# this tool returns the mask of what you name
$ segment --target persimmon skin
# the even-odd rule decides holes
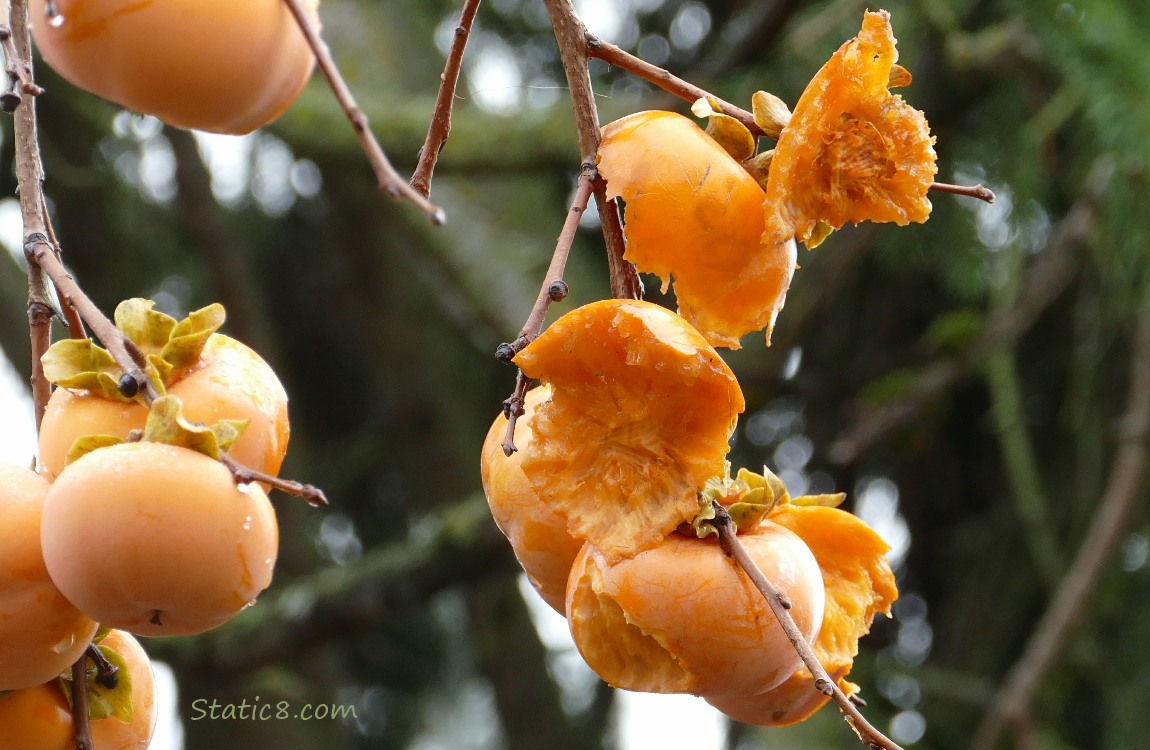
[[[46,62],[69,83],[134,111],[155,116],[174,126],[241,135],[263,126],[281,115],[299,95],[314,68],[314,56],[286,5],[280,0],[55,0],[62,22],[55,27],[45,15],[46,0],[32,0],[30,10],[34,39]],[[317,0],[305,0],[300,4],[318,28]]]
[[[0,524],[4,537],[0,550],[0,690],[13,690],[31,687],[53,679],[78,659],[96,632],[97,624],[77,609],[58,591],[45,566],[40,543],[40,531],[43,502],[49,488],[48,482],[28,469],[0,463]]]
[[[243,435],[228,453],[242,465],[272,475],[277,474],[285,456],[290,436],[287,394],[271,367],[254,351],[237,340],[222,334],[213,334],[209,339],[199,361],[168,386],[168,393],[182,399],[184,416],[193,421],[211,424],[224,419],[246,419],[250,421]],[[74,441],[81,436],[101,434],[124,438],[133,430],[142,430],[147,420],[147,409],[139,403],[113,401],[87,391],[56,388],[49,400],[39,436],[39,470],[51,480],[62,472]]]
[[[45,500],[41,536],[47,569],[63,594],[82,611],[103,624],[146,636],[185,635],[207,631],[236,615],[270,584],[278,546],[278,532],[274,512],[262,488],[255,484],[235,486],[231,473],[220,462],[189,449],[142,441],[98,449],[71,463],[53,484]]]
[[[481,457],[481,476],[485,494],[495,522],[511,544],[517,558],[535,589],[550,606],[562,615],[565,611],[566,587],[572,564],[584,543],[569,533],[565,519],[551,508],[532,487],[521,466],[524,457],[534,438],[531,424],[536,408],[550,397],[551,387],[545,386],[527,392],[524,405],[525,413],[517,419],[514,440],[518,450],[510,456],[503,454],[502,443],[506,434],[508,419],[501,414],[493,423],[483,445]]]
[[[779,685],[800,667],[800,659],[760,593],[733,560],[724,555],[715,537],[700,539],[672,533],[660,545],[613,564],[591,544],[585,546],[573,566],[567,594],[567,615],[577,647],[590,667],[614,687],[648,692],[707,694],[720,692],[759,693]],[[824,592],[817,562],[801,540],[791,532],[770,522],[738,535],[764,573],[792,601],[791,615],[806,638],[815,639],[823,616]]]
[[[68,702],[58,686],[51,682],[0,696],[0,750],[74,750],[72,719]],[[131,677],[132,722],[127,724],[114,716],[90,721],[94,750],[145,750],[148,746],[156,724],[154,676],[147,655],[136,640],[122,631],[112,630],[100,643],[112,648],[124,658]]]

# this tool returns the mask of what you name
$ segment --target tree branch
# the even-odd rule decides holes
[[[450,134],[452,123],[452,108],[461,68],[463,55],[481,0],[465,0],[440,82],[432,118],[424,144],[420,149],[418,162],[410,182],[411,186],[422,195],[429,196],[430,184],[438,157]]]
[[[297,0],[284,0],[314,53],[318,65],[356,133],[379,183],[380,189],[393,198],[408,200],[428,216],[433,224],[442,225],[446,219],[443,209],[433,204],[398,174],[370,129],[368,118],[356,102],[326,44],[319,35],[318,31]]]

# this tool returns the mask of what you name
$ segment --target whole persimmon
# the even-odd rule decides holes
[[[612,686],[636,691],[703,694],[722,692],[759,693],[780,685],[802,665],[800,659],[760,593],[732,559],[725,555],[714,537],[702,539],[672,533],[657,546],[614,564],[592,544],[586,545],[573,565],[567,593],[567,616],[576,645],[590,667]],[[816,638],[823,616],[825,592],[817,561],[800,538],[781,526],[766,522],[738,536],[762,571],[791,601],[790,613],[807,639]]]
[[[551,387],[544,386],[529,391],[524,398],[524,414],[517,419],[514,438],[517,451],[510,456],[504,455],[502,443],[506,435],[508,420],[502,414],[493,422],[482,447],[481,470],[482,483],[494,520],[509,541],[529,580],[545,601],[560,614],[564,614],[567,581],[574,561],[584,542],[568,533],[566,519],[541,499],[522,470],[522,460],[535,437],[531,426],[537,407],[551,397]]]
[[[29,469],[0,464],[0,527],[3,531],[3,542],[0,546],[0,691],[31,687],[52,679],[76,661],[96,632],[97,624],[73,606],[57,589],[46,569],[41,549],[40,532],[43,503],[50,484]]]
[[[55,0],[56,15],[49,17],[46,0],[31,0],[33,38],[49,66],[74,85],[137,112],[153,115],[174,126],[239,135],[262,127],[282,114],[300,94],[314,67],[314,55],[283,0],[166,0],[162,2],[131,0]],[[318,27],[317,0],[301,0],[305,12]]]
[[[143,750],[148,747],[156,722],[154,677],[147,654],[135,639],[127,633],[111,630],[98,647],[121,668],[117,673],[118,689],[127,688],[127,697],[117,695],[111,699],[116,711],[98,718],[93,715],[90,724],[94,750]],[[70,705],[59,682],[53,681],[0,696],[0,750],[75,750]],[[89,690],[99,690],[89,676]],[[96,710],[96,701],[90,700],[91,709]],[[108,690],[101,690],[102,695],[107,697]]]
[[[209,337],[197,363],[176,375],[178,379],[168,385],[168,394],[178,396],[183,404],[183,416],[193,421],[212,424],[224,419],[248,420],[247,427],[229,454],[244,466],[273,475],[278,472],[286,452],[290,434],[286,392],[273,370],[255,351],[233,338],[217,333]],[[83,436],[104,434],[125,439],[132,430],[143,429],[148,415],[148,409],[136,401],[123,401],[106,398],[100,392],[57,387],[49,400],[39,435],[39,462],[41,472],[51,479],[61,475],[75,439]]]
[[[278,532],[274,512],[262,488],[255,484],[236,485],[230,471],[218,461],[190,449],[152,442],[136,442],[97,449],[72,462],[53,483],[45,499],[41,535],[46,567],[61,592],[77,607],[101,623],[141,635],[185,635],[207,631],[236,615],[270,584],[277,552]]]

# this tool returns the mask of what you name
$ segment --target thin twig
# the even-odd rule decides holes
[[[945,183],[933,182],[930,186],[930,190],[946,193],[976,198],[990,204],[994,203],[995,197],[993,191],[980,184],[972,186],[964,186]]]
[[[508,421],[507,429],[501,447],[505,455],[509,456],[518,450],[514,442],[514,434],[518,418],[525,413],[524,406],[526,390],[530,379],[524,374],[522,370],[518,370],[515,387],[511,396],[503,402],[504,413]]]
[[[462,59],[481,0],[465,0],[440,82],[433,114],[425,141],[419,153],[419,159],[410,182],[411,186],[422,195],[429,196],[431,181],[438,157],[450,134],[452,122],[452,108],[462,64]]]
[[[408,200],[422,211],[434,225],[442,225],[447,220],[443,209],[433,204],[399,175],[371,131],[367,115],[357,104],[334,60],[326,43],[322,40],[314,23],[304,10],[299,0],[283,0],[290,10],[315,56],[319,67],[353,127],[376,176],[380,189],[393,198]]]
[[[89,707],[87,677],[87,651],[85,650],[71,668],[72,677],[71,690],[73,725],[73,740],[76,750],[94,750],[94,743],[91,733],[89,715]]]
[[[786,597],[766,577],[738,538],[735,526],[727,510],[720,503],[714,503],[715,517],[713,522],[718,533],[721,546],[725,553],[736,561],[763,596],[792,645],[813,677],[815,688],[833,698],[862,743],[869,747],[887,750],[901,750],[900,746],[888,738],[867,721],[856,706],[829,675],[818,660],[811,645],[803,635],[789,612],[790,604]]]
[[[56,290],[61,312],[67,325],[70,338],[82,339],[87,337],[83,322],[78,313],[72,305],[60,295],[58,290]],[[41,214],[43,219],[46,235],[57,257],[61,259],[61,247],[55,232],[45,197],[41,191]]]
[[[224,452],[219,460],[233,473],[234,481],[238,484],[246,484],[256,482],[268,485],[291,495],[300,497],[314,507],[323,507],[329,504],[324,492],[316,486],[282,478],[244,466]]]
[[[599,118],[588,70],[589,50],[589,33],[575,12],[570,0],[544,0],[557,42],[572,102],[584,171],[595,170],[597,153],[601,138]],[[642,296],[642,285],[634,266],[624,258],[625,252],[624,236],[618,214],[618,204],[613,200],[607,201],[604,187],[600,183],[595,189],[596,203],[608,255],[612,295],[618,298],[637,298]]]
[[[1048,608],[1034,629],[1021,656],[1008,673],[975,734],[971,746],[972,750],[992,750],[1005,725],[1026,719],[1036,688],[1065,649],[1065,642],[1084,612],[1084,608],[1114,550],[1121,539],[1146,482],[1148,440],[1150,436],[1150,290],[1144,290],[1132,356],[1126,409],[1120,421],[1117,450],[1107,484],[1090,527],[1067,574],[1063,578]]]

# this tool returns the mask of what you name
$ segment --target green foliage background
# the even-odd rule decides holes
[[[257,348],[275,366],[292,398],[293,438],[285,474],[323,486],[334,502],[326,512],[280,497],[282,552],[274,586],[234,623],[199,638],[147,641],[148,650],[177,669],[185,720],[195,697],[356,704],[359,720],[343,722],[185,722],[188,748],[607,748],[615,738],[612,691],[587,680],[574,700],[559,687],[571,661],[540,642],[520,594],[515,561],[487,514],[478,479],[478,448],[515,375],[491,356],[497,343],[514,337],[530,309],[566,211],[580,157],[556,50],[539,0],[490,0],[481,9],[453,129],[431,189],[451,220],[442,230],[378,194],[351,130],[318,77],[285,118],[248,140],[247,171],[229,192],[191,136],[121,112],[38,68],[47,191],[66,259],[84,289],[107,311],[128,296],[152,296],[173,313],[221,300],[231,313],[226,331]],[[901,92],[932,123],[943,181],[984,181],[999,194],[994,207],[940,194],[926,226],[849,228],[803,257],[770,350],[754,335],[731,358],[749,401],[735,444],[735,464],[787,469],[790,481],[881,501],[894,489],[910,545],[897,570],[905,597],[892,621],[878,622],[855,668],[873,721],[913,739],[916,716],[926,720],[917,748],[963,748],[1077,548],[1106,482],[1125,395],[1134,310],[1147,291],[1150,21],[1135,5],[1114,0],[926,0],[887,3],[912,85]],[[759,87],[794,102],[819,65],[860,26],[861,1],[618,1],[620,44],[745,107]],[[1034,705],[1036,748],[1144,747],[1141,722],[1150,711],[1150,529],[1143,495],[1134,522]],[[322,9],[327,39],[391,157],[409,174],[426,129],[456,2],[327,0]],[[875,407],[905,397],[938,362],[961,362],[961,376],[906,423],[848,461],[831,448]],[[831,708],[806,724],[777,732],[731,726],[730,748],[856,747]],[[29,372],[23,269],[6,254],[0,257],[0,345],[19,370]],[[620,70],[592,67],[603,122],[646,107],[687,108]],[[568,276],[573,295],[551,315],[608,294],[601,239],[592,226],[578,236]],[[1084,237],[1070,244],[1063,284],[1038,290],[1026,275],[1054,251],[1074,206],[1097,206]],[[987,318],[1021,300],[1039,311],[1017,338],[971,354]],[[477,63],[498,57],[517,72],[500,110],[500,91],[476,92]],[[11,194],[11,128],[5,123],[3,173]]]

